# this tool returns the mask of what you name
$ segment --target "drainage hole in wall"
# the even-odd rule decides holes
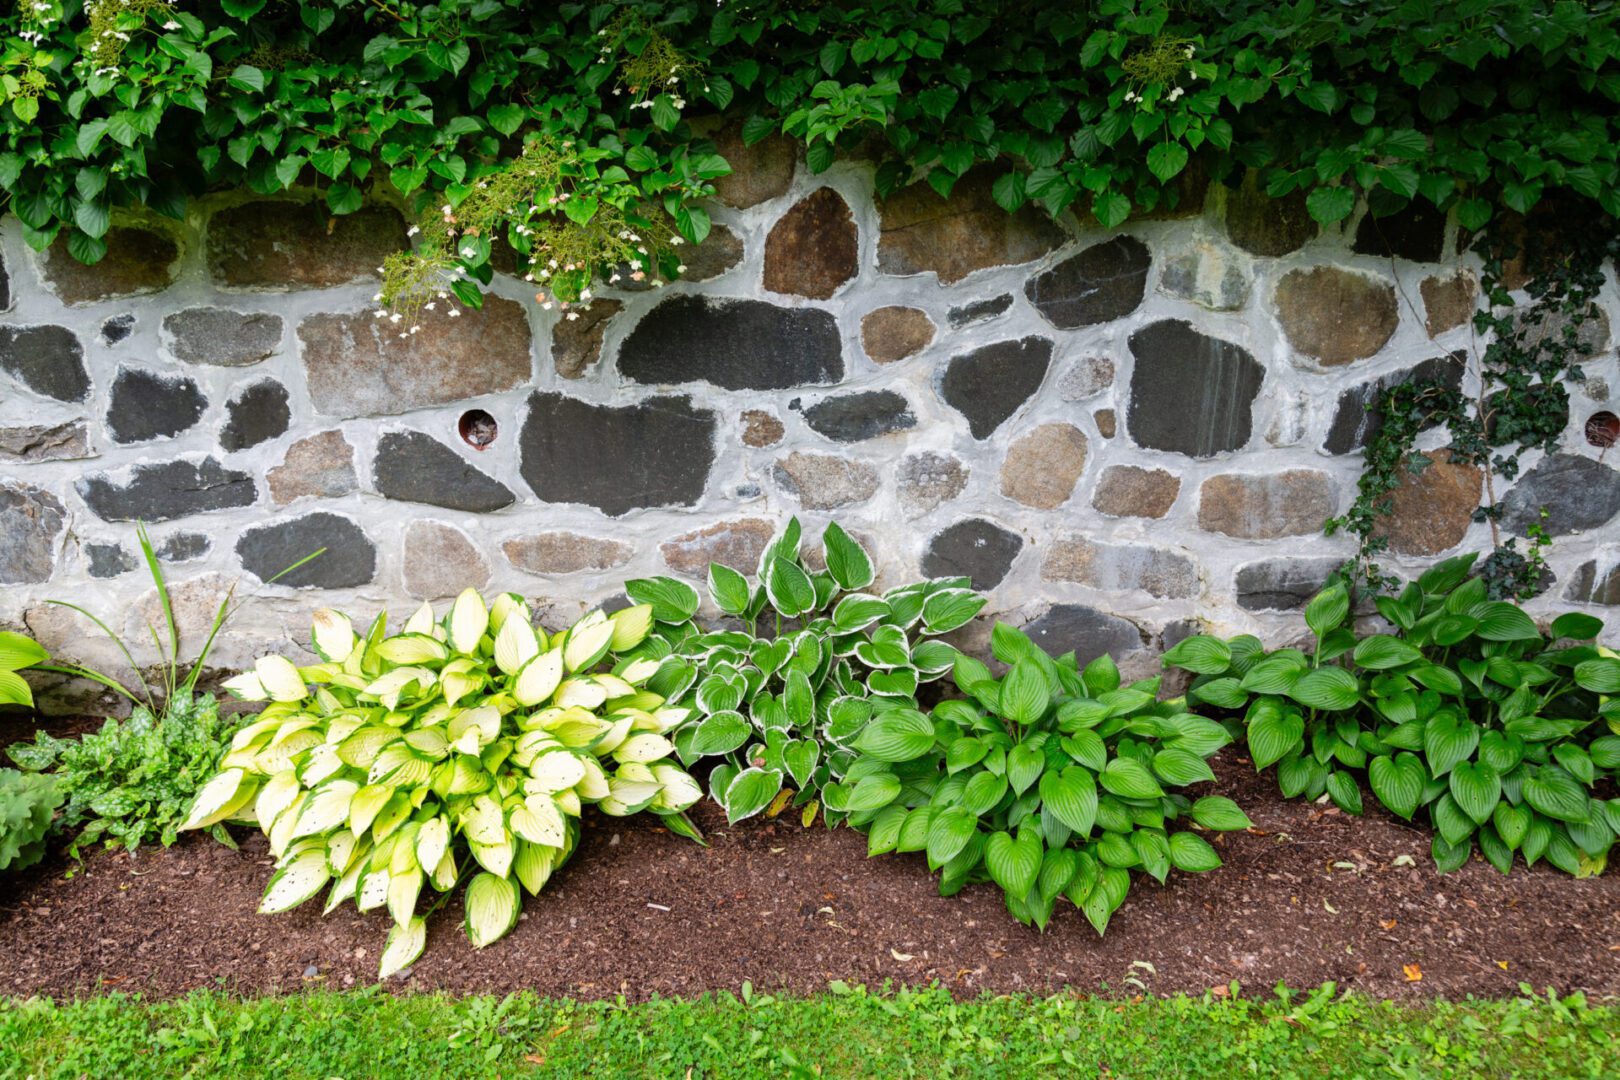
[[[478,450],[487,449],[496,439],[498,432],[497,422],[491,414],[484,410],[475,409],[466,411],[461,417],[458,426],[460,437],[469,445]]]
[[[1585,426],[1585,437],[1590,445],[1602,448],[1613,447],[1620,439],[1620,417],[1609,411],[1600,411],[1590,417]]]

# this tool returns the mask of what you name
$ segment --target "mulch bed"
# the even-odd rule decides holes
[[[1167,888],[1141,876],[1102,941],[1072,906],[1062,904],[1044,936],[1011,920],[994,885],[941,899],[920,854],[866,859],[863,836],[785,821],[749,821],[731,829],[707,802],[693,812],[712,845],[705,849],[665,832],[650,818],[589,820],[581,849],[538,898],[527,898],[522,922],[507,939],[476,953],[460,932],[460,905],[452,901],[431,920],[426,953],[391,989],[464,992],[531,990],[551,996],[643,998],[740,987],[814,992],[834,979],[870,984],[939,982],[962,994],[990,991],[1200,992],[1239,979],[1251,992],[1330,981],[1389,998],[1512,996],[1520,983],[1605,996],[1620,995],[1620,872],[1578,882],[1545,867],[1504,877],[1477,859],[1455,875],[1437,875],[1428,856],[1428,834],[1375,811],[1362,819],[1278,796],[1272,776],[1256,777],[1246,760],[1230,751],[1217,759],[1213,790],[1239,800],[1256,829],[1216,839],[1226,866],[1205,875],[1172,874]],[[279,917],[254,914],[271,867],[264,841],[255,832],[238,853],[198,836],[167,850],[95,854],[77,869],[60,855],[23,874],[0,877],[0,994],[70,997],[112,990],[169,996],[205,986],[266,993],[371,984],[388,922],[381,910],[362,917],[348,903],[323,920],[320,899]]]

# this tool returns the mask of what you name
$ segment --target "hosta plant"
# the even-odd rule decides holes
[[[983,663],[962,654],[954,664],[954,681],[968,697],[940,702],[929,715],[901,705],[880,710],[853,738],[857,756],[841,780],[824,788],[823,799],[868,835],[869,853],[924,852],[945,896],[986,878],[1000,886],[1013,916],[1044,929],[1060,896],[1077,905],[1100,934],[1126,897],[1133,870],[1141,869],[1162,883],[1172,868],[1199,873],[1221,865],[1215,849],[1194,831],[1171,827],[1187,820],[1207,830],[1244,830],[1251,822],[1232,800],[1215,795],[1192,800],[1175,789],[1214,779],[1206,759],[1231,738],[1220,724],[1189,713],[1180,700],[1157,702],[1158,678],[1121,686],[1119,671],[1106,655],[1079,669],[1073,652],[1054,660],[1020,631],[1000,623],[993,631],[993,652],[1009,669],[1000,680]]]
[[[1290,647],[1269,652],[1251,635],[1223,641],[1205,635],[1187,638],[1167,653],[1166,662],[1196,673],[1188,698],[1241,718],[1256,768],[1275,767],[1285,796],[1329,797],[1348,814],[1363,812],[1362,778],[1382,805],[1404,820],[1425,819],[1435,829],[1431,854],[1444,872],[1465,864],[1475,845],[1492,865],[1506,874],[1518,854],[1530,866],[1543,859],[1574,875],[1600,873],[1620,825],[1620,799],[1602,800],[1603,778],[1620,767],[1620,699],[1604,699],[1620,690],[1620,658],[1592,644],[1603,624],[1589,614],[1565,613],[1545,632],[1515,603],[1486,599],[1486,582],[1470,574],[1475,555],[1438,563],[1398,595],[1378,597],[1375,605],[1391,632],[1359,635],[1352,629],[1350,597],[1342,584],[1331,584],[1308,604],[1304,617],[1317,642],[1311,653]]]
[[[382,615],[360,636],[345,616],[329,610],[316,612],[311,643],[322,662],[301,668],[283,657],[267,656],[226,685],[244,698],[269,702],[256,721],[239,731],[215,778],[198,794],[186,827],[232,821],[259,825],[277,862],[259,911],[270,914],[297,907],[330,884],[326,911],[351,898],[362,912],[386,906],[394,924],[381,958],[382,978],[415,961],[425,942],[425,916],[417,913],[424,886],[446,894],[467,877],[465,931],[475,947],[489,945],[516,925],[523,889],[534,895],[575,849],[584,803],[616,817],[651,809],[675,832],[697,836],[682,814],[702,793],[693,779],[667,759],[674,749],[665,735],[686,715],[643,687],[658,663],[619,657],[642,642],[652,621],[649,607],[636,605],[609,616],[594,611],[554,637],[534,628],[522,600],[504,593],[491,605],[468,589],[440,621],[426,604],[394,636],[387,635]]]
[[[30,687],[17,672],[42,663],[49,659],[49,654],[34,640],[24,635],[8,631],[0,631],[0,706],[12,705],[32,707],[33,699]]]
[[[843,777],[854,757],[851,740],[877,710],[897,706],[916,709],[919,688],[950,671],[958,651],[936,638],[967,623],[986,603],[962,578],[917,582],[876,594],[868,591],[876,576],[868,553],[836,523],[828,524],[821,539],[825,570],[810,570],[801,554],[801,526],[794,518],[761,554],[754,586],[741,573],[715,562],[708,570],[709,591],[714,604],[743,628],[700,633],[687,627],[673,637],[676,654],[654,682],[692,709],[690,717],[674,738],[678,752],[688,763],[707,757],[721,758],[710,773],[710,791],[733,823],[783,804],[795,791],[805,824],[814,819],[820,788]],[[688,619],[698,606],[698,592],[683,583],[668,578],[630,582],[626,592],[652,602],[658,619]],[[827,806],[828,821],[836,823],[842,813]]]
[[[45,854],[46,838],[56,809],[65,797],[54,777],[0,768],[0,871],[23,869],[40,861]]]

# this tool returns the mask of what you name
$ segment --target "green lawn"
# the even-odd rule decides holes
[[[813,998],[779,998],[757,993],[625,1005],[491,997],[391,996],[369,991],[243,1000],[212,992],[155,1004],[115,995],[72,1004],[0,999],[0,1077],[252,1076],[302,1078],[559,1076],[563,1077],[783,1077],[1104,1076],[1126,1078],[1199,1077],[1613,1077],[1620,1074],[1620,1014],[1580,997],[1399,1005],[1322,990],[1282,996],[1123,1001],[1068,997],[989,997],[958,1003],[940,989],[879,994],[837,985]]]

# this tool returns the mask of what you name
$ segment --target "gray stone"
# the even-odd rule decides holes
[[[952,329],[960,329],[976,323],[990,320],[1008,311],[1014,302],[1014,297],[1010,292],[992,298],[976,301],[963,305],[950,308],[947,314],[947,320]]]
[[[947,200],[925,183],[914,183],[879,202],[881,225],[877,254],[879,269],[886,274],[906,275],[934,272],[941,284],[951,285],[975,271],[995,266],[1023,264],[1038,259],[1061,246],[1068,237],[1045,213],[1027,205],[1010,215],[994,202],[991,189],[999,170],[986,166],[972,170],[958,181]]]
[[[976,590],[991,590],[1002,582],[1025,543],[1022,536],[984,519],[972,518],[948,526],[930,538],[921,562],[922,574],[928,578],[970,577]]]
[[[1353,249],[1356,253],[1406,259],[1419,262],[1438,262],[1443,254],[1447,215],[1425,199],[1415,199],[1398,212],[1377,218],[1370,212],[1364,216],[1357,228]]]
[[[468,588],[481,589],[489,582],[490,570],[489,563],[462,531],[449,525],[432,521],[415,521],[405,531],[402,561],[402,576],[406,591],[414,596],[429,600],[455,597]]]
[[[357,486],[353,449],[340,431],[334,430],[307,437],[289,446],[282,464],[268,470],[267,479],[272,501],[278,505],[285,505],[300,497],[335,498],[354,492]]]
[[[101,340],[108,346],[113,346],[127,339],[131,334],[136,324],[136,318],[134,314],[126,313],[107,318],[101,323],[100,334]]]
[[[33,584],[48,581],[54,569],[56,549],[66,523],[66,511],[59,499],[49,491],[16,481],[0,480],[0,584]]]
[[[262,312],[241,312],[218,307],[206,306],[190,308],[164,316],[161,332],[168,350],[178,359],[193,364],[229,367],[242,367],[255,364],[275,354],[280,349],[283,333],[283,322],[280,316]]]
[[[1085,435],[1073,425],[1055,422],[1041,425],[1020,436],[1009,448],[1000,474],[1000,490],[1003,495],[1019,503],[1039,509],[1056,509],[1069,499],[1082,472],[1087,458],[1088,444]]]
[[[1239,607],[1252,611],[1289,611],[1302,609],[1323,586],[1328,578],[1343,562],[1339,559],[1297,559],[1281,558],[1252,563],[1239,567],[1235,575],[1234,588]]]
[[[1082,401],[1096,396],[1111,388],[1114,384],[1116,369],[1112,360],[1106,357],[1088,356],[1075,360],[1059,378],[1056,388],[1059,395],[1064,401],[1075,402]]]
[[[742,239],[731,229],[723,225],[713,225],[709,234],[701,244],[685,249],[681,257],[686,269],[680,273],[680,280],[694,282],[705,282],[718,277],[740,263],[745,255],[745,247]]]
[[[81,419],[55,424],[27,425],[0,427],[0,461],[15,461],[30,462],[83,459],[95,456],[89,445],[87,426]]]
[[[719,563],[750,576],[756,572],[762,554],[774,535],[775,527],[772,521],[762,518],[744,518],[720,522],[676,537],[660,545],[660,552],[666,564],[676,571],[695,577],[705,577],[710,563]]]
[[[741,415],[742,430],[741,437],[744,444],[750,447],[763,448],[775,445],[783,439],[785,432],[785,425],[777,416],[766,410],[751,409],[743,411]]]
[[[136,557],[119,543],[96,543],[92,542],[85,545],[84,549],[88,563],[88,574],[95,579],[107,579],[135,570],[138,564]]]
[[[1042,579],[1052,582],[1072,582],[1103,590],[1142,590],[1159,599],[1193,597],[1199,593],[1199,575],[1195,563],[1184,555],[1165,549],[1143,545],[1123,545],[1100,543],[1079,535],[1058,537],[1049,547],[1041,566]]]
[[[1575,570],[1564,593],[1564,598],[1573,602],[1614,606],[1620,604],[1620,565],[1611,566],[1606,572],[1599,574],[1596,560],[1588,560]]]
[[[637,509],[659,506],[693,506],[702,499],[715,456],[716,413],[695,408],[687,396],[663,396],[620,407],[590,404],[555,393],[538,392],[530,396],[527,415],[519,436],[522,476],[543,501],[585,503],[616,517]]]
[[[280,383],[273,380],[265,380],[249,386],[226,404],[226,420],[220,435],[220,446],[227,451],[243,450],[280,436],[288,430],[291,418],[288,392]]]
[[[1620,510],[1620,471],[1591,458],[1562,453],[1547,456],[1522,476],[1502,501],[1502,522],[1511,531],[1523,536],[1530,525],[1540,522],[1540,509],[1546,506],[1550,515],[1542,525],[1549,536],[1560,536],[1597,530],[1611,521]]]
[[[0,326],[0,369],[16,378],[36,393],[64,402],[83,402],[88,396],[91,384],[84,362],[82,345],[72,331],[62,326],[46,325],[42,326]]]
[[[1515,316],[1515,331],[1521,335],[1521,346],[1528,350],[1537,349],[1545,342],[1551,341],[1560,347],[1567,329],[1573,320],[1562,311],[1547,312],[1539,322],[1532,324],[1528,312],[1522,311]],[[1607,315],[1602,307],[1594,303],[1588,309],[1575,335],[1577,354],[1581,359],[1592,359],[1604,350],[1609,341],[1610,329]]]
[[[1038,646],[1055,657],[1074,651],[1078,664],[1082,667],[1103,655],[1118,657],[1143,649],[1147,638],[1136,624],[1126,619],[1080,604],[1054,604],[1041,616],[1023,626],[1024,631]]]
[[[628,544],[615,540],[559,531],[521,536],[506,540],[502,545],[502,551],[515,568],[534,574],[545,575],[607,570],[626,564],[633,554],[633,548]]]
[[[181,376],[168,377],[142,369],[119,368],[113,384],[106,419],[108,431],[115,442],[126,444],[174,436],[194,427],[207,407],[207,400],[194,380]]]
[[[1467,355],[1461,351],[1442,357],[1433,358],[1408,369],[1392,373],[1341,391],[1332,425],[1323,444],[1324,451],[1330,454],[1343,454],[1362,449],[1376,436],[1382,426],[1382,416],[1373,408],[1381,392],[1399,385],[1420,382],[1434,382],[1453,390],[1460,389]],[[1430,421],[1423,426],[1423,431],[1432,428],[1437,421]]]
[[[387,498],[421,503],[474,513],[489,513],[511,505],[516,498],[509,488],[475,468],[453,449],[423,432],[387,432],[379,439],[372,469],[375,489]]]
[[[1130,437],[1141,446],[1203,458],[1244,448],[1252,434],[1252,407],[1264,379],[1264,369],[1246,350],[1233,343],[1203,335],[1185,321],[1167,320],[1154,323],[1132,334],[1128,344],[1135,359],[1126,422]]]
[[[74,305],[160,291],[172,283],[180,252],[179,246],[169,237],[151,229],[129,226],[110,228],[103,238],[107,246],[106,254],[95,264],[80,263],[69,251],[66,234],[62,233],[46,252],[41,265],[42,277],[64,303]]]
[[[1191,302],[1213,311],[1233,311],[1242,308],[1249,299],[1252,266],[1246,257],[1220,244],[1199,240],[1165,258],[1158,289],[1166,295]]]
[[[950,358],[939,384],[940,397],[967,418],[971,435],[980,440],[987,438],[1033,396],[1045,378],[1051,359],[1053,343],[1045,338],[1032,336],[1021,339],[999,342]]]
[[[764,288],[772,292],[823,300],[831,298],[840,288],[855,277],[858,270],[859,233],[850,208],[841,195],[831,187],[821,187],[802,198],[777,221],[768,234],[765,245],[763,275]]]
[[[905,397],[891,390],[857,392],[826,398],[805,409],[803,414],[806,424],[814,431],[837,442],[852,443],[915,427],[917,419]]]
[[[323,203],[264,199],[216,212],[209,223],[207,235],[208,265],[215,282],[228,287],[281,289],[296,288],[325,288],[373,277],[388,255],[408,247],[404,222],[397,210],[377,205],[346,215],[331,215]]]
[[[580,379],[599,360],[607,324],[624,306],[617,300],[597,298],[569,313],[578,315],[576,319],[562,318],[553,329],[552,344],[553,365],[558,375],[567,379]]]
[[[1395,290],[1391,282],[1341,267],[1323,266],[1307,269],[1289,271],[1276,286],[1275,299],[1276,316],[1292,349],[1328,366],[1339,366],[1374,355],[1389,341],[1398,326],[1399,316]]]
[[[243,533],[235,547],[245,569],[263,581],[294,588],[350,588],[369,584],[375,577],[377,551],[363,530],[348,518],[326,512],[315,512],[273,524],[251,528]],[[288,573],[282,572],[319,550],[321,554]]]
[[[123,479],[115,479],[111,472],[86,476],[76,482],[76,490],[92,512],[105,521],[166,521],[193,514],[251,505],[257,498],[257,488],[251,473],[223,468],[212,456],[200,458],[174,458],[158,463],[140,463],[123,472]]]
[[[910,517],[920,516],[957,497],[965,490],[969,474],[967,467],[953,455],[929,451],[908,454],[900,463],[898,474],[898,491],[902,507]]]
[[[193,561],[204,557],[211,549],[212,543],[209,537],[203,534],[182,532],[170,535],[154,547],[154,552],[159,559],[169,562],[178,563]]]
[[[1226,211],[1227,234],[1233,243],[1253,255],[1272,257],[1285,255],[1297,250],[1318,233],[1319,227],[1308,213],[1305,190],[1295,190],[1281,197],[1272,197],[1258,184],[1258,171],[1250,169],[1244,176],[1239,186],[1228,191]]]
[[[798,500],[806,509],[829,510],[864,502],[877,492],[879,484],[878,474],[870,464],[833,455],[797,451],[777,460],[773,468],[773,476],[778,487]]]
[[[1267,539],[1316,534],[1336,509],[1336,493],[1331,475],[1317,470],[1292,469],[1261,474],[1219,474],[1206,479],[1199,490],[1198,525],[1204,530],[1244,539]]]
[[[1030,280],[1025,287],[1026,296],[1041,315],[1058,329],[1073,329],[1111,321],[1132,313],[1142,302],[1152,258],[1145,244],[1131,236],[1119,236],[1085,249]]]
[[[842,343],[834,315],[815,308],[785,308],[759,300],[711,298],[697,295],[680,295],[669,298],[644,315],[619,349],[619,372],[635,381],[659,386],[701,380],[726,389],[780,390],[802,385],[837,383],[843,379]]]
[[[1112,517],[1140,517],[1154,519],[1165,517],[1179,495],[1181,480],[1166,470],[1127,465],[1114,465],[1107,468],[1100,477],[1092,497],[1092,506],[1100,512]]]
[[[916,354],[928,346],[934,339],[936,327],[925,311],[915,308],[900,306],[891,306],[873,310],[862,318],[861,327],[863,349],[874,362],[881,364],[892,363]]]

